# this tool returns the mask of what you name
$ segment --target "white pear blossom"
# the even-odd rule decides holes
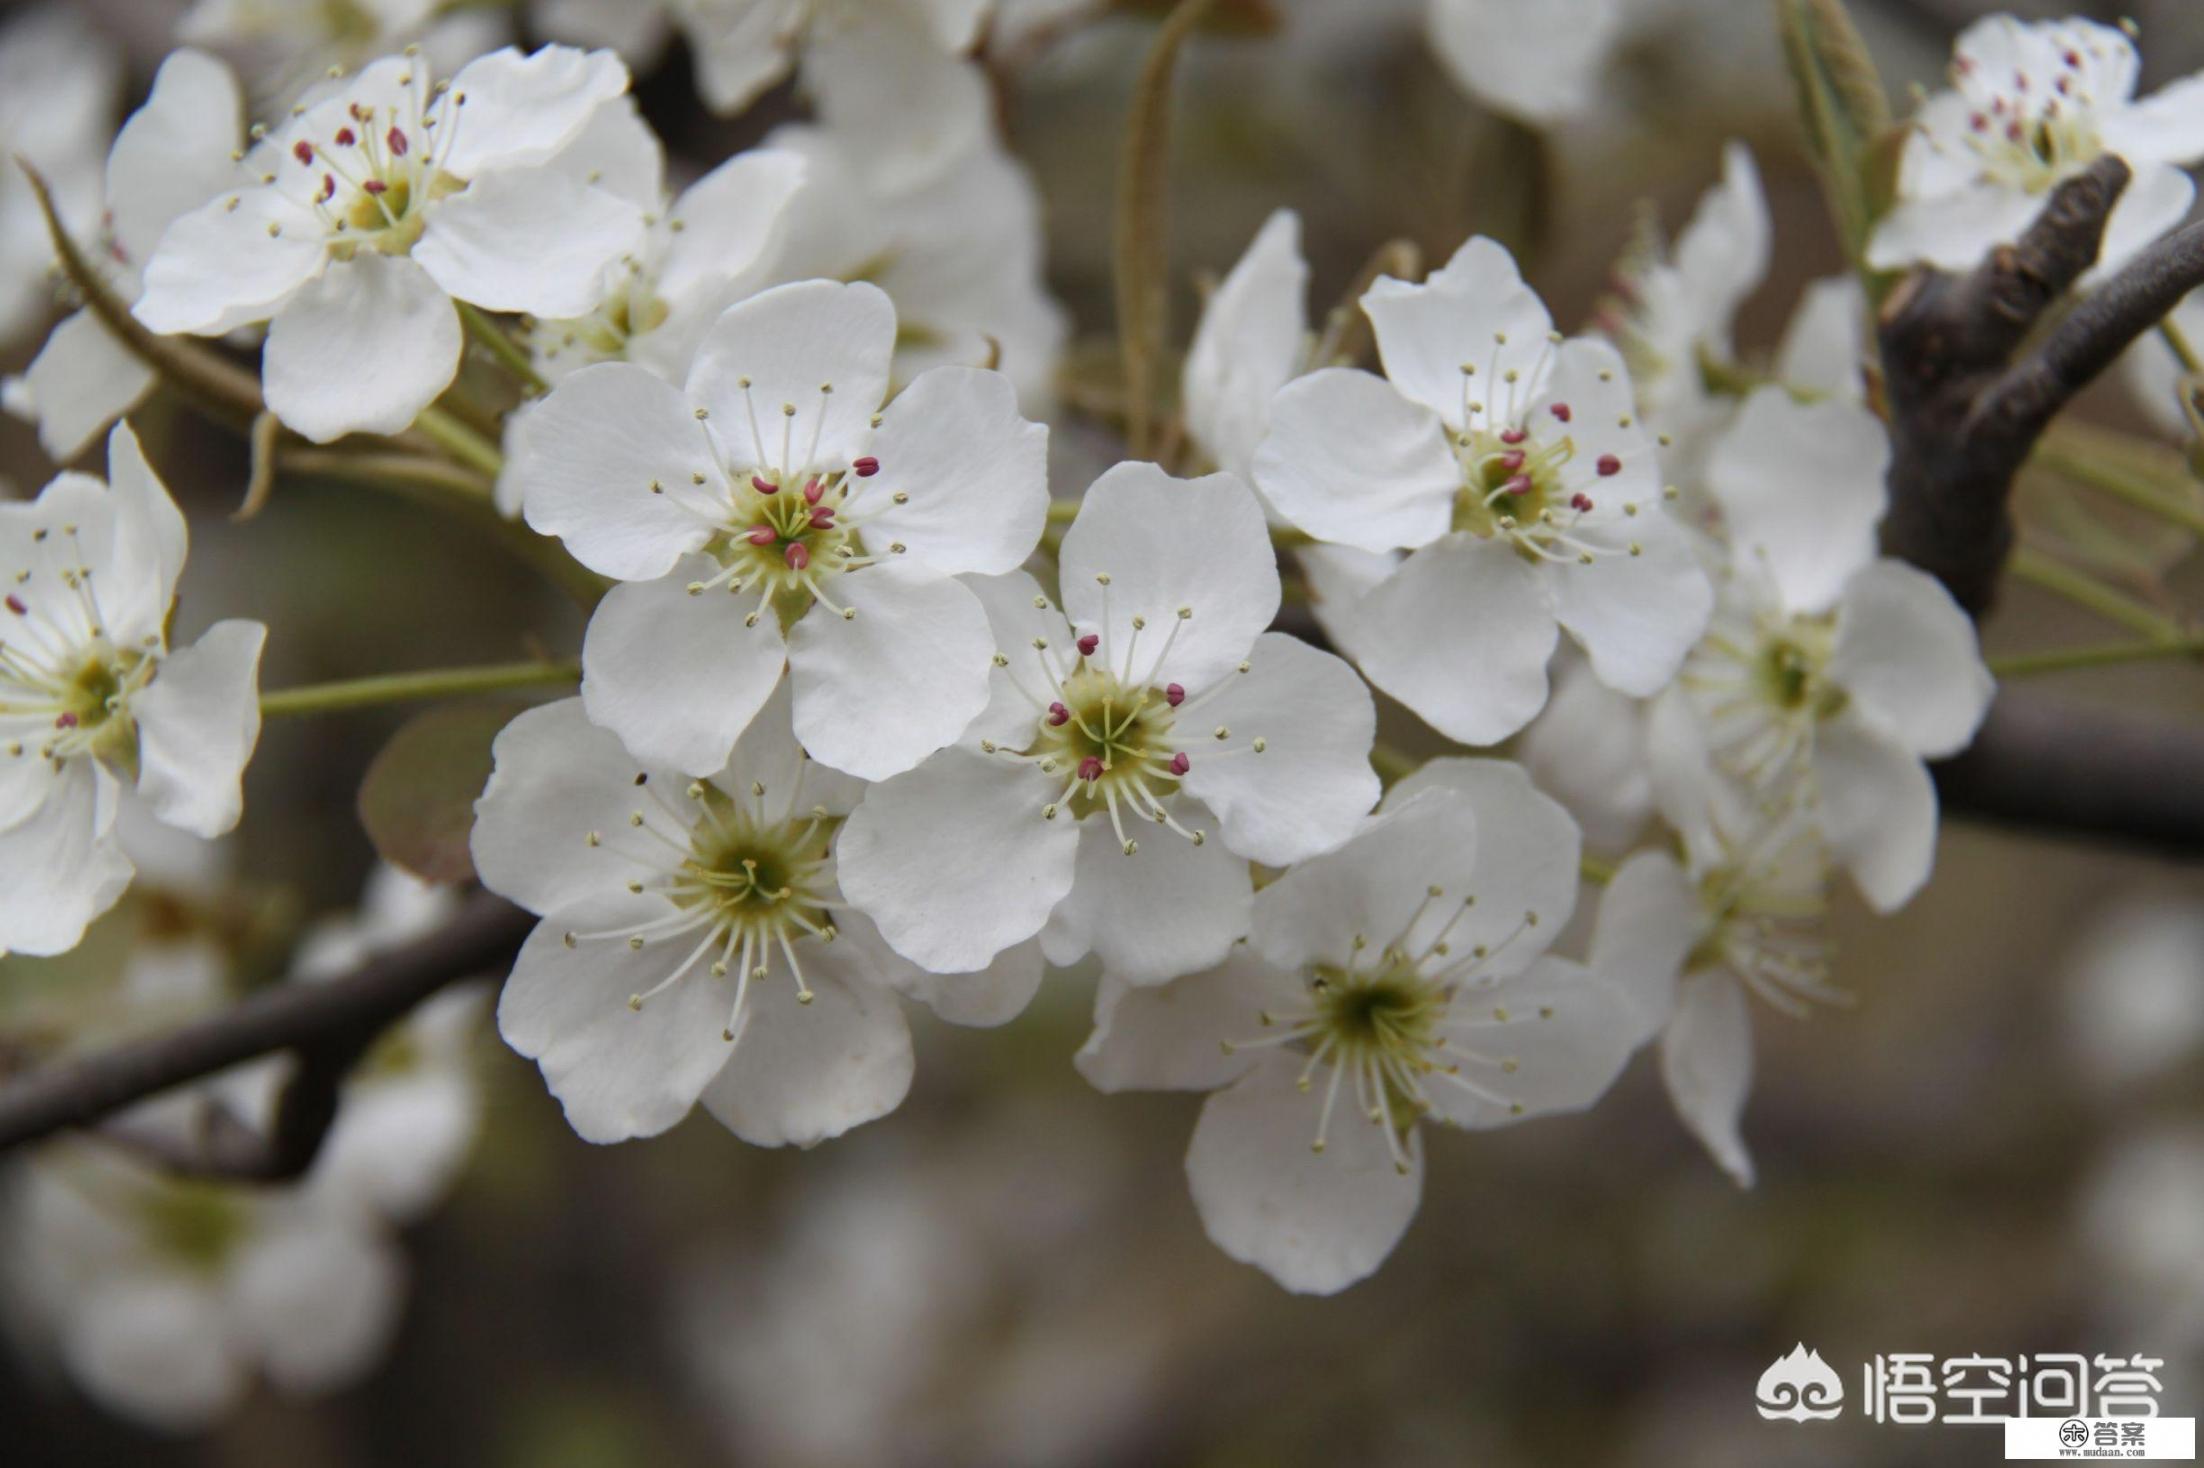
[[[492,7],[453,4],[450,0],[196,0],[176,24],[177,40],[220,53],[235,62],[251,78],[254,100],[269,108],[285,108],[332,66],[354,67],[416,44],[437,70],[449,72],[510,39],[510,24]]]
[[[2029,23],[2001,14],[1978,20],[1957,39],[1948,88],[1923,103],[1901,159],[1897,203],[1876,226],[1865,257],[1872,268],[1889,271],[1921,262],[1955,272],[1975,265],[1996,245],[2013,242],[2039,214],[2051,190],[2108,153],[2123,157],[2135,174],[2109,218],[2094,277],[2112,271],[2187,215],[2195,188],[2184,167],[2204,157],[2204,73],[2184,79],[2140,100],[2133,97],[2141,65],[2133,43],[2121,30],[2081,19]]]
[[[99,210],[99,162],[115,114],[122,77],[119,57],[72,6],[57,3],[26,7],[0,29],[0,156],[8,160],[0,175],[0,344],[11,340],[37,323],[51,300],[52,249],[46,225],[18,156],[40,171],[52,191],[59,216],[76,239],[95,235]]]
[[[1346,840],[1380,792],[1367,758],[1375,730],[1370,694],[1344,662],[1268,627],[1280,602],[1280,581],[1263,514],[1249,489],[1229,474],[1179,481],[1150,464],[1119,464],[1091,486],[1060,550],[1063,612],[1022,572],[966,579],[986,605],[998,647],[991,701],[959,742],[910,771],[869,789],[842,836],[844,890],[901,954],[937,973],[975,969],[1037,933],[1050,961],[1065,965],[1094,952],[1108,972],[1135,983],[1155,983],[1218,963],[1244,930],[1251,894],[1248,860],[1283,866]]]
[[[1712,594],[1685,535],[1665,514],[1655,444],[1639,424],[1623,359],[1605,341],[1561,338],[1503,246],[1476,237],[1421,286],[1382,276],[1363,298],[1388,375],[1329,368],[1298,378],[1275,396],[1270,432],[1255,456],[1256,484],[1280,514],[1319,540],[1368,552],[1413,552],[1355,605],[1328,614],[1353,625],[1347,641],[1365,675],[1452,739],[1486,745],[1518,731],[1547,700],[1547,665],[1563,627],[1585,648],[1596,676],[1621,692],[1647,697],[1666,685],[1705,625]]]
[[[170,222],[223,189],[249,180],[236,154],[244,136],[243,104],[234,77],[224,64],[198,51],[178,50],[163,61],[146,102],[118,132],[105,162],[105,247],[86,256],[104,269],[104,283],[122,302],[135,302],[142,290],[140,273]],[[56,462],[71,462],[114,420],[135,407],[154,386],[155,372],[113,336],[89,307],[78,309],[56,326],[21,378],[10,378],[3,389],[7,411],[37,423],[42,445]]]
[[[591,716],[643,758],[699,775],[714,772],[789,667],[798,739],[822,763],[868,779],[899,773],[959,736],[987,703],[994,642],[982,602],[956,575],[1011,571],[1035,548],[1046,517],[1046,429],[1021,418],[1008,380],[979,368],[934,368],[883,408],[896,329],[895,309],[875,286],[819,280],[775,288],[727,310],[712,328],[682,388],[626,362],[590,366],[562,382],[531,417],[514,468],[529,525],[560,537],[585,566],[623,580],[596,609],[584,644],[582,696]]]
[[[97,1405],[149,1428],[178,1433],[203,1429],[241,1401],[257,1376],[285,1393],[314,1394],[350,1385],[374,1365],[398,1324],[404,1262],[369,1218],[305,1196],[174,1179],[91,1143],[60,1143],[23,1166],[9,1195],[7,1264],[35,1337],[50,1348],[71,1380]]]
[[[1755,392],[1709,457],[1708,486],[1725,519],[1732,551],[1713,621],[1674,686],[1654,703],[1651,740],[1657,786],[1671,823],[1687,832],[1724,795],[1701,788],[1711,782],[1734,785],[1750,804],[1803,799],[1823,835],[1877,911],[1895,910],[1926,882],[1933,860],[1937,820],[1936,793],[1924,761],[1957,753],[1970,742],[1995,691],[1971,621],[1933,577],[1875,552],[1889,450],[1881,425],[1864,410],[1833,399],[1804,405],[1772,386]]]
[[[115,834],[118,799],[131,786],[161,821],[207,838],[231,829],[241,812],[240,778],[260,728],[256,675],[266,627],[242,619],[217,623],[191,646],[170,648],[166,627],[186,549],[185,522],[124,423],[108,439],[110,485],[84,474],[62,473],[32,502],[0,506],[0,798],[0,949],[47,955],[74,947],[90,920],[115,903],[133,870]]]
[[[1213,464],[1252,482],[1254,454],[1269,430],[1271,402],[1277,391],[1306,367],[1311,344],[1305,301],[1309,271],[1300,247],[1301,227],[1298,214],[1281,208],[1267,219],[1242,257],[1210,295],[1190,344],[1181,378],[1187,434]]]
[[[786,694],[779,695],[748,726],[725,769],[698,780],[658,762],[635,759],[568,698],[519,715],[496,739],[494,772],[478,805],[471,849],[484,884],[543,916],[517,958],[498,1005],[499,1030],[514,1049],[536,1061],[578,1135],[599,1143],[657,1134],[676,1124],[699,1102],[739,1136],[757,1145],[814,1144],[895,1109],[913,1073],[910,1039],[893,985],[910,981],[908,969],[843,902],[836,883],[836,830],[859,794],[859,782],[812,764],[791,735]]]
[[[2168,892],[2124,895],[2091,921],[2066,961],[2066,1046],[2086,1082],[2109,1091],[2177,1073],[2184,1064],[2204,1054],[2204,901]]]
[[[1572,820],[1516,767],[1496,760],[1436,760],[1389,794],[1382,812],[1337,851],[1301,863],[1256,896],[1248,946],[1212,970],[1145,990],[1106,979],[1097,999],[1097,1028],[1078,1058],[1083,1074],[1103,1089],[1210,1089],[1186,1159],[1195,1202],[1210,1237],[1232,1257],[1258,1266],[1295,1292],[1332,1293],[1372,1273],[1401,1237],[1419,1202],[1424,1162],[1420,1120],[1479,1130],[1590,1105],[1608,1088],[1644,1033],[1637,1012],[1621,990],[1545,950],[1575,908],[1580,839]]]
[[[1608,57],[1624,30],[1625,0],[1429,0],[1428,30],[1432,46],[1447,69],[1464,89],[1492,108],[1533,126],[1550,126],[1592,110]]]
[[[454,300],[491,310],[570,318],[595,308],[609,281],[608,265],[643,245],[643,212],[631,200],[553,167],[556,155],[582,133],[596,111],[626,90],[628,74],[612,54],[548,46],[526,57],[509,48],[469,63],[445,86],[418,56],[388,57],[335,84],[266,139],[252,156],[259,182],[217,196],[170,224],[149,262],[135,315],[155,332],[218,335],[258,321],[270,322],[262,367],[268,406],[291,428],[322,443],[352,432],[400,432],[451,383],[460,361],[461,327]]]
[[[1825,921],[1829,858],[1817,833],[1793,811],[1766,817],[1732,807],[1723,822],[1696,822],[1686,833],[1684,864],[1664,850],[1639,851],[1620,865],[1602,894],[1590,947],[1590,968],[1628,995],[1643,1038],[1660,1035],[1662,1076],[1678,1117],[1739,1186],[1751,1186],[1755,1169],[1741,1135],[1741,1116],[1751,1087],[1754,1056],[1750,995],[1792,1019],[1807,1019],[1815,1005],[1849,1005],[1851,996],[1831,983]]]

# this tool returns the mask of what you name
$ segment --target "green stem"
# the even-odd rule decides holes
[[[504,468],[503,456],[496,446],[445,411],[432,406],[421,411],[413,425],[421,434],[435,443],[455,460],[495,480]]]
[[[2160,322],[2159,331],[2163,339],[2179,361],[2184,373],[2193,376],[2204,374],[2204,365],[2183,331],[2170,316]]]
[[[1599,857],[1583,853],[1580,857],[1580,875],[1583,881],[1602,886],[1609,884],[1613,879],[1616,869],[1615,865]]]
[[[2033,653],[2013,654],[1988,659],[1988,667],[2001,679],[2090,667],[2109,666],[2164,657],[2204,657],[2204,637],[2192,637],[2173,641],[2132,642],[2060,649]]]
[[[548,391],[548,384],[536,370],[531,359],[506,330],[479,308],[467,302],[455,302],[462,322],[468,334],[494,357],[532,394],[540,395]]]
[[[2172,480],[2161,482],[2136,463],[2117,463],[2111,456],[2090,451],[2088,441],[2078,442],[2071,433],[2045,435],[2031,459],[2035,465],[2122,501],[2204,536],[2204,510],[2193,497],[2193,482],[2183,473],[2176,489]]]
[[[316,714],[357,708],[505,690],[573,683],[580,677],[579,663],[533,661],[381,675],[273,691],[261,695],[261,712],[264,718]]]
[[[2181,640],[2184,630],[2169,618],[2142,603],[2056,561],[2038,551],[2023,547],[2012,556],[2011,571],[2017,578],[2059,595],[2161,644]]]

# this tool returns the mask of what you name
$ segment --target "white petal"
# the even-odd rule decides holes
[[[871,435],[870,418],[886,396],[897,318],[888,296],[871,284],[808,280],[764,290],[724,312],[704,340],[688,378],[689,396],[710,409],[721,441],[734,464],[778,470],[791,478],[809,468],[836,469],[864,454]]]
[[[1308,268],[1301,254],[1299,216],[1281,208],[1268,218],[1246,251],[1209,298],[1189,348],[1183,375],[1186,421],[1192,437],[1220,468],[1252,478],[1252,459],[1269,426],[1271,398],[1291,377],[1305,347]]]
[[[2140,164],[2128,188],[2123,191],[2107,223],[2096,264],[2082,279],[2083,290],[2095,288],[2154,241],[2180,224],[2189,212],[2195,196],[2195,182],[2184,170],[2165,164]]]
[[[664,578],[616,584],[598,604],[584,637],[581,696],[591,720],[611,731],[645,763],[668,765],[690,775],[709,776],[724,767],[737,739],[763,707],[779,679],[786,657],[779,621],[768,606],[749,624],[761,601],[756,595],[733,595],[723,586],[691,591],[720,569],[709,556],[684,556]]]
[[[1075,876],[1071,891],[1051,917],[1043,943],[1052,960],[1063,964],[1065,953],[1092,953],[1100,959],[1105,973],[1135,984],[1159,983],[1218,965],[1248,928],[1253,886],[1246,863],[1212,836],[1200,846],[1161,827],[1127,824],[1126,831],[1138,849],[1126,855],[1108,818],[1096,813],[1081,821]],[[1215,827],[1207,812],[1190,800],[1176,801],[1175,818],[1190,830]]]
[[[133,309],[140,322],[157,333],[220,334],[269,317],[290,294],[320,271],[325,259],[324,235],[318,222],[271,187],[256,187],[223,195],[174,220],[145,268],[145,291]]]
[[[1187,1169],[1196,1207],[1210,1239],[1232,1258],[1257,1266],[1294,1293],[1331,1294],[1373,1273],[1400,1240],[1420,1201],[1423,1162],[1420,1137],[1412,1134],[1407,1142],[1408,1174],[1399,1173],[1381,1130],[1349,1106],[1336,1108],[1324,1152],[1312,1151],[1318,1115],[1318,1099],[1296,1089],[1301,1061],[1275,1052],[1249,1074],[1205,1103],[1189,1147]]]
[[[682,192],[669,212],[669,219],[681,227],[659,273],[659,291],[669,299],[684,300],[749,270],[779,238],[784,213],[809,173],[803,156],[790,150],[761,148],[734,154]]]
[[[1876,528],[1886,508],[1890,442],[1880,422],[1864,408],[1838,399],[1800,404],[1783,387],[1758,388],[1709,454],[1706,485],[1719,503],[1738,553],[1765,570],[1781,594],[1786,611],[1821,612],[1833,605],[1849,577],[1876,555]]]
[[[1462,476],[1438,416],[1369,372],[1328,368],[1294,380],[1276,394],[1268,432],[1252,459],[1255,482],[1267,502],[1289,521],[1322,541],[1373,551],[1426,544],[1446,531]]]
[[[1661,1040],[1662,1075],[1680,1119],[1739,1186],[1751,1187],[1755,1168],[1740,1136],[1741,1114],[1752,1084],[1753,1042],[1750,1018],[1740,986],[1724,975],[1704,974],[1685,979],[1679,991],[1676,1012]]]
[[[241,1397],[249,1381],[246,1371],[224,1339],[226,1332],[219,1301],[204,1284],[183,1279],[139,1274],[90,1282],[66,1329],[60,1346],[72,1376],[96,1403],[130,1420],[174,1433],[195,1431],[212,1423]]]
[[[794,33],[799,0],[762,0],[739,8],[730,17],[718,10],[685,14],[681,24],[695,62],[697,91],[711,110],[726,117],[740,111],[786,77],[791,60],[789,42]]]
[[[1686,960],[1702,936],[1704,921],[1697,893],[1677,862],[1664,851],[1648,850],[1635,853],[1618,867],[1601,894],[1588,958],[1593,971],[1615,985],[1636,1011],[1639,1021],[1637,1037],[1640,1043],[1661,1031],[1674,1011],[1678,983]]]
[[[1551,353],[1552,320],[1538,296],[1523,283],[1514,260],[1504,247],[1481,235],[1465,243],[1443,269],[1418,286],[1381,275],[1360,301],[1372,324],[1387,377],[1404,395],[1438,413],[1450,429],[1460,430],[1469,422],[1468,405],[1482,403],[1485,411],[1473,415],[1477,424],[1513,418],[1508,408],[1528,403],[1540,390]]]
[[[258,666],[268,629],[259,622],[232,619],[212,626],[197,642],[164,658],[152,683],[132,704],[139,722],[140,772],[137,787],[163,822],[210,839],[233,829],[242,811],[241,777],[259,733]]]
[[[1543,707],[1548,691],[1546,668],[1560,631],[1547,581],[1503,539],[1486,540],[1456,533],[1414,552],[1395,575],[1370,592],[1359,609],[1357,644],[1362,671],[1377,688],[1393,696],[1450,739],[1473,745],[1494,743],[1517,731]]]
[[[1785,331],[1777,359],[1777,375],[1785,387],[1857,401],[1865,397],[1863,365],[1869,352],[1865,337],[1868,306],[1856,276],[1847,274],[1814,280],[1805,287]]]
[[[1517,977],[1458,993],[1444,1025],[1451,1047],[1473,1060],[1463,1071],[1478,1089],[1474,1091],[1431,1077],[1424,1086],[1437,1114],[1455,1125],[1476,1129],[1499,1127],[1534,1117],[1585,1110],[1606,1093],[1644,1037],[1637,1007],[1616,987],[1578,964],[1547,956]]]
[[[239,1261],[231,1287],[233,1316],[244,1341],[272,1382],[284,1391],[303,1393],[326,1391],[360,1379],[377,1363],[397,1326],[402,1300],[403,1262],[393,1246],[348,1222],[307,1215],[253,1243]]]
[[[1399,552],[1368,552],[1337,545],[1311,544],[1297,548],[1296,553],[1309,592],[1312,613],[1337,650],[1352,661],[1360,660],[1360,604],[1367,593],[1394,573],[1403,558]]]
[[[604,296],[607,266],[642,249],[644,234],[642,210],[610,191],[585,185],[546,168],[493,172],[430,208],[425,232],[411,255],[447,294],[493,311],[527,312],[550,320],[577,317],[595,308]]]
[[[325,1194],[341,1206],[366,1207],[397,1223],[415,1221],[441,1201],[465,1163],[480,1122],[481,1104],[473,1077],[460,1068],[424,1062],[411,1071],[352,1086],[315,1164],[312,1182],[318,1196]],[[480,996],[462,995],[473,1011]],[[401,1033],[418,1045],[411,1027]]]
[[[452,79],[451,98],[465,97],[464,105],[447,109],[443,127],[457,129],[457,141],[437,160],[441,167],[461,178],[472,179],[487,169],[513,167],[544,162],[579,133],[601,104],[628,90],[628,73],[618,57],[605,50],[584,52],[568,46],[547,46],[525,56],[510,46],[471,61]]]
[[[1460,790],[1428,790],[1383,812],[1340,849],[1298,864],[1263,890],[1256,902],[1249,946],[1278,969],[1297,973],[1320,965],[1346,968],[1356,965],[1358,935],[1366,945],[1391,945],[1417,953],[1469,923],[1474,930],[1459,951],[1482,939],[1475,925],[1486,924],[1495,934],[1522,928],[1523,909],[1510,913],[1465,906],[1465,898],[1482,899],[1475,890],[1481,837],[1472,801]],[[1535,951],[1554,936],[1551,928],[1528,931],[1525,946]],[[1548,854],[1537,851],[1530,859],[1543,864]]]
[[[816,759],[831,767],[872,781],[903,773],[956,739],[987,704],[994,643],[984,606],[964,584],[924,566],[888,562],[834,577],[830,595],[855,617],[844,617],[825,605],[815,605],[794,625],[788,650],[797,736]]]
[[[1533,124],[1552,124],[1591,109],[1608,53],[1622,31],[1625,13],[1621,0],[1434,0],[1427,12],[1433,48],[1463,87],[1492,108]]]
[[[1873,270],[1888,271],[1923,263],[1948,271],[1963,271],[1980,262],[1996,244],[2014,242],[2035,218],[2042,199],[2019,189],[1986,181],[1973,183],[1954,192],[1904,199],[1882,217],[1869,241],[1865,261]]]
[[[1936,759],[1959,752],[1971,741],[1995,693],[1995,682],[1983,662],[1974,624],[1936,579],[1896,560],[1880,559],[1858,572],[1844,588],[1828,670],[1831,681],[1848,691],[1861,715],[1893,734],[1904,747],[1925,758]]]
[[[336,263],[283,305],[270,324],[262,368],[269,406],[286,425],[314,442],[327,443],[354,431],[389,435],[401,432],[451,384],[458,369],[462,344],[458,317],[443,289],[413,260],[366,251],[349,262]]]
[[[1256,642],[1246,674],[1230,674],[1221,692],[1202,706],[1201,719],[1233,730],[1232,754],[1219,757],[1194,748],[1184,788],[1217,814],[1226,846],[1252,860],[1280,867],[1338,845],[1350,836],[1381,793],[1368,753],[1375,734],[1375,709],[1367,689],[1346,662],[1283,633],[1265,633]],[[1263,752],[1253,753],[1247,741],[1263,738]]]
[[[493,741],[493,771],[476,806],[470,844],[474,864],[484,886],[542,915],[618,890],[637,873],[632,861],[600,843],[626,829],[639,804],[634,785],[639,774],[672,780],[672,770],[650,769],[637,762],[611,733],[589,722],[579,698],[564,698],[520,713]]]
[[[648,214],[662,210],[666,197],[664,148],[642,115],[632,94],[624,94],[596,108],[579,134],[542,165],[575,183],[598,187],[614,194]]]
[[[35,814],[0,833],[0,870],[9,873],[9,881],[0,884],[0,950],[42,956],[64,952],[76,946],[90,922],[114,904],[130,880],[133,868],[112,834],[112,799],[102,800],[98,782],[108,777],[76,759],[54,783]]]
[[[672,905],[654,894],[613,896],[562,909],[538,925],[521,949],[499,1000],[498,1029],[512,1049],[538,1062],[549,1090],[560,1099],[569,1123],[584,1140],[603,1143],[659,1134],[680,1121],[730,1056],[724,1035],[737,976],[711,976],[707,953],[672,987],[631,1008],[631,1001],[670,977],[703,938],[701,930],[657,937],[636,949],[620,936],[564,942],[567,934],[633,930],[673,912]]]
[[[800,1004],[793,977],[781,971],[751,986],[745,1027],[731,1060],[702,1095],[706,1109],[743,1140],[759,1146],[810,1146],[895,1110],[909,1089],[914,1064],[908,1028],[895,994],[852,973],[837,972],[834,954],[833,948],[806,945],[805,972],[814,1000]]]
[[[113,569],[137,585],[103,591],[101,604],[111,635],[123,640],[162,632],[188,550],[188,528],[183,514],[147,460],[130,424],[119,421],[109,433],[107,448],[108,470],[114,516]]]
[[[1048,429],[1020,417],[1016,390],[1000,373],[965,367],[938,367],[922,374],[888,404],[871,448],[882,468],[864,486],[857,506],[867,518],[865,537],[869,548],[904,544],[909,558],[949,573],[1003,574],[1017,569],[1036,548],[1046,519]],[[897,492],[909,496],[905,503],[892,502]]]
[[[871,787],[836,842],[839,877],[845,897],[875,922],[894,949],[932,972],[957,974],[983,969],[1005,949],[1036,935],[1072,885],[1079,836],[1068,813],[1044,820],[1041,810],[1057,793],[1050,781],[1023,767],[959,748],[943,751],[914,770]]]
[[[240,172],[230,156],[240,143],[244,123],[242,98],[230,68],[206,54],[185,49],[171,52],[161,64],[146,102],[119,130],[106,162],[106,199],[115,241],[132,262],[141,264],[149,258],[170,221],[220,193]]]
[[[72,462],[108,424],[135,406],[157,379],[154,371],[116,339],[90,309],[79,309],[56,326],[24,373],[43,448],[55,463]]]
[[[1600,850],[1627,850],[1653,811],[1653,796],[1646,714],[1642,704],[1602,684],[1583,658],[1565,658],[1554,676],[1551,696],[1542,712],[1523,732],[1516,752],[1539,786],[1560,800],[1582,825],[1587,843]]]
[[[1139,986],[1105,976],[1097,987],[1093,1032],[1074,1059],[1079,1071],[1098,1089],[1107,1092],[1130,1090],[1213,1090],[1237,1079],[1267,1054],[1265,1049],[1228,1048],[1229,1042],[1263,1038],[1266,1012],[1286,1013],[1306,997],[1299,981],[1238,945],[1219,967],[1160,985]]]
[[[1008,1023],[1024,1011],[1038,991],[1046,970],[1044,958],[1037,940],[1030,940],[1005,950],[982,970],[963,974],[937,974],[921,971],[901,985],[901,991],[928,1005],[940,1019],[952,1024],[973,1027],[993,1027]]]
[[[2103,123],[2106,150],[2119,153],[2132,164],[2154,163],[2191,164],[2204,157],[2204,74],[2195,74],[2172,83],[2127,108],[2117,110]]]
[[[1649,697],[1668,685],[1706,628],[1713,604],[1713,590],[1688,537],[1666,513],[1654,508],[1633,518],[1586,520],[1571,535],[1592,549],[1593,564],[1569,560],[1546,564],[1556,619],[1585,650],[1595,675],[1612,689],[1636,697]]]
[[[1473,859],[1460,880],[1459,894],[1475,896],[1476,907],[1453,924],[1448,935],[1455,950],[1465,952],[1482,943],[1493,951],[1477,972],[1483,976],[1517,974],[1558,935],[1574,912],[1579,892],[1582,837],[1575,821],[1559,803],[1538,789],[1521,766],[1506,760],[1446,757],[1430,760],[1387,793],[1385,809],[1399,810],[1428,790],[1450,790],[1463,796],[1473,814]],[[1523,931],[1529,914],[1536,914],[1536,928]]]
[[[1070,627],[1028,572],[1016,571],[1000,576],[967,576],[960,578],[986,608],[995,648],[1003,650],[1008,666],[991,669],[989,706],[964,732],[963,743],[974,747],[983,739],[1025,748],[1036,731],[1049,685],[1050,668],[1074,645]],[[1033,648],[1036,637],[1048,643],[1048,652]]]
[[[1921,759],[1884,734],[1854,719],[1840,718],[1824,723],[1817,732],[1812,761],[1818,796],[1815,814],[1834,852],[1852,874],[1864,897],[1877,912],[1889,913],[1904,905],[1926,883],[1934,862],[1938,809],[1935,788]]]
[[[580,562],[604,575],[639,581],[665,575],[682,554],[704,547],[724,506],[721,476],[707,439],[683,394],[644,369],[621,362],[586,367],[568,378],[526,416],[510,471],[522,489],[527,523],[542,534],[558,536]]]
[[[1118,671],[1129,649],[1137,656],[1129,681],[1150,686],[1174,680],[1197,693],[1235,668],[1276,614],[1282,593],[1263,509],[1244,483],[1225,473],[1180,481],[1149,463],[1120,463],[1090,487],[1062,544],[1059,560],[1064,610],[1078,632],[1100,634],[1102,657]],[[1184,613],[1166,665],[1150,668],[1156,653],[1138,656],[1142,648],[1159,651]],[[1148,624],[1137,648],[1132,646],[1134,617]]]
[[[1739,305],[1766,279],[1769,263],[1771,223],[1761,182],[1750,149],[1734,141],[1724,146],[1722,182],[1703,196],[1688,224],[1677,238],[1673,254],[1680,277],[1691,300],[1693,314],[1710,344],[1727,348],[1731,339],[1731,325]]]
[[[825,126],[854,141],[871,183],[882,191],[909,191],[938,177],[952,162],[984,145],[990,128],[992,103],[986,79],[977,67],[945,54],[925,32],[923,18],[902,6],[869,6],[865,23],[816,31],[804,57],[803,81]]]

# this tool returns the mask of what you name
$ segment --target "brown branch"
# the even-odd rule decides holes
[[[2192,858],[2204,849],[2204,730],[2195,725],[2009,695],[1999,699],[1970,749],[1932,767],[1942,802],[1948,813],[2060,834],[2109,838]]]
[[[241,1128],[209,1127],[198,1148],[159,1144],[163,1164],[205,1175],[269,1181],[297,1178],[311,1165],[334,1117],[344,1077],[377,1035],[432,993],[459,979],[498,971],[511,959],[533,919],[494,894],[479,893],[445,926],[407,945],[379,954],[345,977],[324,983],[290,984],[262,991],[217,1014],[176,1030],[31,1072],[0,1086],[0,1151],[107,1119],[140,1100],[266,1054],[291,1051],[299,1062],[265,1137]],[[144,1142],[143,1134],[125,1133],[120,1140]]]

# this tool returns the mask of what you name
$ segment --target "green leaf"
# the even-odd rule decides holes
[[[474,878],[469,848],[475,803],[492,771],[491,742],[523,705],[503,700],[443,706],[418,715],[402,725],[370,764],[357,796],[359,818],[380,857],[426,882],[459,883]]]
[[[1875,220],[1886,207],[1894,187],[1896,151],[1903,145],[1904,130],[1894,128],[1886,92],[1872,58],[1842,0],[1778,0],[1785,58],[1795,85],[1808,148],[1821,174],[1827,199],[1849,258],[1858,266]]]

